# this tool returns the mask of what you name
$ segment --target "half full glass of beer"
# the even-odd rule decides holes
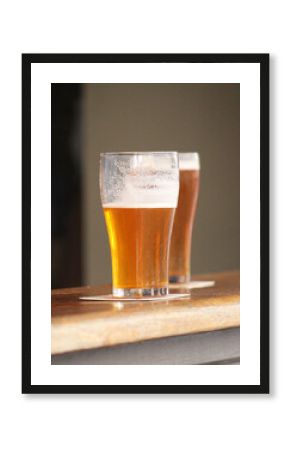
[[[196,211],[199,189],[200,161],[198,153],[179,153],[180,186],[178,204],[175,214],[170,249],[169,276],[170,283],[189,283],[191,276],[191,269],[190,265],[191,253],[191,248],[192,230]]]
[[[129,153],[102,153],[100,161],[100,191],[111,251],[113,296],[119,298],[123,297],[149,299],[156,296],[164,296],[168,294],[168,272],[170,239],[172,230],[174,214],[178,199],[179,181],[178,156],[176,152],[145,152]]]

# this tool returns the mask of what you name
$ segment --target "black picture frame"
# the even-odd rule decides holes
[[[192,394],[233,393],[246,394],[269,393],[269,58],[269,54],[234,54],[229,54],[22,54],[22,61],[22,393],[55,393],[136,394]],[[178,63],[205,63],[209,64],[222,63],[260,63],[260,268],[260,385],[154,385],[141,385],[137,386],[111,385],[31,385],[31,378],[31,67],[32,63]]]

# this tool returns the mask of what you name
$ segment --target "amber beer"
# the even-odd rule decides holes
[[[174,214],[178,199],[179,181],[178,156],[176,152],[153,152],[139,153],[110,153],[102,154],[101,159],[100,182],[102,202],[111,251],[113,296],[119,297],[144,298],[168,294],[168,273],[170,238],[172,230]]]
[[[145,208],[109,207],[104,206],[104,211],[111,249],[113,284],[115,291],[131,289],[153,289],[157,287],[166,289],[168,282],[168,266],[169,238],[171,234],[174,212],[174,208],[155,208],[147,207]]]
[[[189,153],[187,154],[179,153],[179,174],[180,184],[178,204],[175,214],[171,240],[169,266],[169,279],[171,283],[181,283],[190,281],[191,271],[190,263],[191,255],[191,250],[192,230],[194,222],[198,198],[199,188],[199,182],[200,168],[199,157],[197,153]]]

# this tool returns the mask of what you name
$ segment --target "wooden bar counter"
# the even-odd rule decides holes
[[[79,300],[79,296],[86,296],[109,293],[112,287],[108,285],[52,290],[52,364],[215,364],[222,364],[222,360],[229,360],[229,364],[238,364],[239,354],[240,300],[239,289],[239,272],[228,272],[194,276],[192,280],[212,280],[216,283],[213,287],[191,289],[189,298],[181,298],[168,301],[118,302],[114,304],[108,302]]]

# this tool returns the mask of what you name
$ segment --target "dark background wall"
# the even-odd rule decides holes
[[[196,273],[234,269],[239,268],[239,209],[240,181],[239,174],[240,114],[240,93],[238,84],[89,84],[76,87],[72,117],[69,134],[70,152],[78,179],[76,192],[72,195],[78,217],[69,220],[71,252],[67,257],[75,268],[75,281],[70,279],[70,285],[110,282],[111,277],[110,254],[100,200],[98,183],[99,153],[109,151],[152,151],[157,150],[196,151],[200,153],[201,161],[201,184],[199,201],[192,243],[192,272]],[[52,85],[52,98],[56,105],[63,95],[68,103],[74,85]],[[57,121],[62,120],[54,107],[52,121],[55,129]],[[57,285],[69,285],[61,281],[61,274]],[[78,257],[78,264],[72,261]],[[52,203],[52,212],[56,206]],[[64,265],[63,273],[68,269]],[[58,152],[64,151],[59,147]]]
[[[80,159],[81,155],[80,128],[81,123],[80,104],[82,92],[81,85],[75,84],[52,84],[51,95],[51,141],[52,145],[51,152],[51,230],[52,236],[51,247],[52,275],[51,279],[52,287],[64,287],[82,284],[81,254],[82,250],[81,229],[82,216],[81,199],[81,170]]]

